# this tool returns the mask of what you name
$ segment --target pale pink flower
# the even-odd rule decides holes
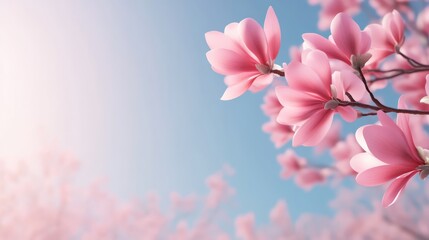
[[[206,199],[206,206],[209,208],[215,208],[219,206],[219,204],[227,200],[230,196],[234,194],[234,189],[230,187],[224,178],[224,174],[222,172],[218,173],[217,173],[210,176],[206,179],[206,185],[209,187],[210,191]]]
[[[304,43],[303,44],[304,49],[317,49],[323,51],[330,58],[339,60],[355,68],[363,67],[371,56],[368,52],[371,44],[371,40],[368,34],[360,29],[359,25],[355,22],[349,14],[343,13],[339,13],[333,19],[330,26],[331,36],[327,39],[320,35],[313,33],[309,33],[303,34]]]
[[[394,10],[405,13],[409,19],[413,19],[414,15],[412,10],[409,4],[410,0],[369,0],[369,4],[375,9],[378,15],[383,16],[388,13],[393,11]]]
[[[301,187],[307,190],[311,189],[315,184],[321,183],[325,181],[327,176],[326,172],[322,169],[310,168],[304,168],[298,172],[296,177],[295,180],[296,184]]]
[[[265,114],[270,117],[270,121],[266,123],[262,127],[263,131],[267,133],[271,134],[271,139],[277,149],[282,146],[288,142],[292,137],[294,133],[291,126],[279,124],[276,120],[279,113],[283,107],[279,101],[273,88],[267,92],[264,98],[264,103],[261,107]]]
[[[277,117],[283,106],[282,106],[277,97],[274,89],[270,89],[266,94],[264,97],[264,102],[261,106],[261,108],[266,116],[271,117],[269,118],[276,117]]]
[[[280,28],[276,15],[272,7],[269,7],[265,20],[263,29],[254,19],[247,18],[238,23],[232,23],[226,26],[224,33],[215,31],[207,32],[205,36],[207,43],[211,49],[206,55],[214,71],[225,76],[225,83],[228,87],[222,97],[222,100],[229,100],[238,97],[248,90],[255,92],[261,90],[271,83],[275,75],[272,71],[274,67],[274,61],[277,56],[280,46],[280,41],[281,37]]]
[[[293,128],[291,126],[280,124],[277,122],[276,118],[271,118],[269,122],[265,123],[262,127],[263,131],[271,135],[271,140],[274,144],[276,148],[280,148],[281,147],[291,140],[294,134]]]
[[[360,9],[361,0],[344,0],[340,1],[336,0],[307,0],[311,4],[321,4],[321,9],[319,13],[319,19],[318,26],[320,30],[324,30],[329,28],[331,22],[336,15],[341,12],[346,12],[351,15],[358,13]]]
[[[256,240],[258,239],[257,234],[255,227],[255,218],[253,213],[249,213],[241,216],[238,216],[235,222],[236,234],[237,237],[244,240]]]
[[[285,179],[289,178],[305,167],[306,167],[308,161],[304,158],[297,156],[293,150],[289,148],[286,152],[282,154],[277,157],[277,160],[281,167],[281,172],[280,176]]]
[[[193,194],[186,196],[182,196],[176,192],[172,192],[170,195],[170,200],[174,210],[179,212],[186,213],[192,212],[196,207],[197,199],[197,197]]]
[[[368,125],[360,128],[356,133],[356,137],[359,143],[366,152],[358,154],[351,159],[351,167],[357,172],[356,181],[360,184],[366,186],[372,186],[381,185],[392,180],[383,197],[382,203],[384,207],[388,207],[394,203],[408,182],[415,174],[419,173],[421,178],[425,178],[429,173],[429,151],[416,145],[412,133],[409,116],[405,114],[398,114],[396,125],[384,112],[378,111],[378,117],[381,125]],[[404,107],[400,100],[399,107]]]
[[[429,6],[427,7],[419,13],[418,18],[417,16],[416,24],[419,30],[426,34],[427,36],[429,33]]]
[[[340,142],[341,123],[337,121],[335,121],[331,126],[328,132],[322,140],[315,148],[315,152],[321,154],[324,150],[332,148],[339,140]]]
[[[357,101],[363,96],[364,90],[360,81],[356,75],[349,71],[336,72],[331,76],[331,72],[328,58],[323,52],[316,50],[309,50],[304,52],[303,56],[302,63],[293,61],[287,66],[285,66],[285,76],[289,86],[277,86],[276,91],[277,95],[283,107],[277,119],[280,124],[290,125],[294,125],[296,129],[293,139],[293,145],[296,146],[300,145],[311,146],[317,145],[326,135],[332,123],[334,114],[338,112],[345,120],[350,122],[355,120],[357,116],[357,112],[350,106],[340,106],[338,100],[348,100],[344,93],[349,92]]]
[[[386,14],[383,18],[381,24],[371,24],[366,27],[364,31],[368,32],[371,38],[371,47],[370,51],[372,58],[369,63],[376,61],[382,60],[387,56],[395,52],[397,48],[401,46],[404,40],[404,33],[405,27],[403,19],[398,11],[395,10]]]

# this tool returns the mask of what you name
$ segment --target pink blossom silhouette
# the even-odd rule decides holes
[[[224,33],[215,31],[207,32],[205,36],[207,43],[211,49],[206,55],[214,71],[225,76],[225,84],[228,86],[221,100],[230,100],[238,97],[248,90],[256,92],[261,90],[271,83],[275,75],[272,71],[274,67],[274,61],[279,51],[281,35],[279,24],[275,13],[272,7],[269,7],[265,20],[263,29],[254,19],[247,18],[238,23],[232,23],[226,26]]]

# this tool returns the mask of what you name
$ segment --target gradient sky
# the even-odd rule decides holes
[[[170,191],[204,193],[204,179],[227,163],[237,171],[230,181],[237,193],[234,213],[255,212],[259,219],[265,220],[269,211],[279,199],[286,199],[293,217],[303,212],[329,213],[327,203],[332,196],[332,187],[317,187],[309,192],[301,190],[292,182],[279,179],[280,168],[275,157],[286,149],[277,150],[260,128],[267,119],[260,110],[263,94],[246,94],[238,99],[226,102],[219,101],[225,89],[222,76],[213,72],[204,55],[208,50],[203,33],[213,30],[223,31],[225,24],[251,17],[262,23],[267,9],[271,4],[277,13],[282,29],[282,45],[277,64],[288,61],[288,47],[301,43],[301,34],[305,32],[317,32],[317,7],[309,7],[305,1],[229,0],[208,1],[188,0],[182,1],[150,0],[136,1],[102,0],[50,1],[1,1],[0,7],[0,132],[1,156],[31,153],[44,143],[54,144],[76,155],[83,163],[81,177],[83,182],[99,176],[107,176],[109,188],[123,198],[142,196],[149,192],[157,192],[166,197]],[[308,155],[309,148],[298,152]]]

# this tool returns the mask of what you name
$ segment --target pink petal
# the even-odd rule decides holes
[[[268,48],[267,41],[264,30],[262,28],[255,20],[250,18],[246,18],[239,23],[239,31],[243,41],[245,45],[255,56],[259,60],[258,62],[262,64],[266,64],[270,62],[268,55]]]
[[[350,161],[350,165],[357,173],[363,172],[369,169],[377,167],[386,165],[387,164],[383,162],[376,158],[372,155],[370,153],[364,152],[365,153],[361,153],[354,155]]]
[[[229,86],[226,90],[221,98],[221,100],[231,100],[240,96],[245,92],[246,92],[252,83],[252,81],[244,81],[242,82],[232,86]]]
[[[363,128],[363,134],[367,144],[370,151],[375,157],[384,162],[388,164],[397,164],[416,167],[418,164],[413,161],[413,157],[412,153],[409,148],[404,135],[401,130],[397,127],[388,127],[373,125]]]
[[[397,114],[397,124],[404,134],[407,143],[413,155],[413,158],[409,160],[421,159],[420,158],[416,148],[412,134],[410,122],[410,116],[407,114]],[[398,102],[398,108],[406,109],[408,108],[406,105],[403,97],[401,97]],[[416,160],[416,164],[421,164],[421,162]]]
[[[359,34],[361,34],[360,43],[359,54],[363,54],[369,51],[369,50],[371,46],[371,42],[372,40],[368,33],[363,31]]]
[[[392,182],[386,191],[383,197],[382,202],[383,207],[388,207],[392,205],[397,199],[402,191],[405,187],[410,178],[414,176],[417,172],[418,171],[414,171],[407,174],[405,174],[400,177],[399,177]]]
[[[288,106],[301,107],[317,105],[322,106],[325,100],[319,96],[309,93],[294,89],[287,86],[280,86],[276,87],[276,94],[280,102],[283,106]]]
[[[235,74],[239,73],[244,72],[254,71],[255,67],[253,63],[249,61],[249,59],[233,51],[225,49],[214,49],[209,51],[206,55],[208,60],[212,66],[215,71],[220,74],[226,75]]]
[[[324,110],[324,109],[314,113],[303,125],[299,127],[295,134],[293,138],[293,146],[303,145],[306,146],[313,146],[318,144],[325,136],[329,130],[332,123],[334,112],[329,110]]]
[[[367,144],[363,135],[363,129],[368,126],[363,126],[359,128],[356,131],[356,132],[355,136],[357,141],[362,148],[366,152],[370,152],[368,148]]]
[[[351,17],[351,16],[345,13],[338,13],[334,18],[331,23],[331,30],[332,36],[336,44],[341,51],[345,53],[346,56],[356,55],[360,53],[359,48],[361,36],[361,31],[359,27],[355,21]]]
[[[208,32],[205,34],[205,38],[207,43],[211,50],[212,49],[221,48],[230,50],[238,53],[245,56],[246,53],[245,53],[240,45],[235,41],[231,38],[227,36],[223,33],[216,31],[210,31],[212,32]]]
[[[350,63],[350,59],[342,53],[340,51],[337,46],[325,38],[317,34],[311,33],[307,33],[302,35],[302,37],[304,40],[304,48],[308,48],[317,49],[322,51],[327,54],[328,57],[340,60],[349,64]]]
[[[375,186],[383,184],[403,174],[411,171],[416,168],[405,168],[401,166],[393,165],[382,165],[384,166],[379,166],[365,170],[365,171],[361,172],[356,176],[356,180],[360,185],[367,186]]]
[[[307,49],[309,50],[304,51],[302,62],[304,64],[310,67],[320,78],[321,79],[325,89],[329,89],[331,84],[331,69],[327,55],[321,51],[317,50],[313,50]]]
[[[259,76],[254,80],[252,84],[253,92],[259,91],[261,90],[270,84],[271,84],[272,81],[274,77],[274,74],[272,73],[270,74],[264,74]]]
[[[270,57],[271,59],[275,59],[276,58],[280,48],[281,40],[281,35],[280,26],[276,15],[272,7],[270,6],[267,12],[264,24],[264,29],[266,36],[268,44]]]
[[[354,99],[358,101],[362,99],[366,92],[366,90],[360,78],[355,75],[352,71],[344,70],[342,72],[341,70],[339,77],[341,80],[343,84],[345,92],[347,92],[351,94]]]
[[[330,88],[326,88],[319,76],[310,67],[298,62],[294,61],[284,68],[285,73],[285,77],[287,81],[289,86],[295,89],[314,93],[324,98],[328,99],[331,97]]]
[[[284,106],[280,112],[277,118],[277,122],[284,125],[301,125],[302,122],[307,120],[308,119],[313,115],[315,111],[320,110],[320,106],[314,106],[313,108],[309,107],[306,108],[303,112],[302,107],[288,106]]]
[[[257,71],[252,71],[254,72],[242,72],[237,74],[225,76],[224,81],[227,86],[230,86],[238,84],[240,82],[253,79],[260,75],[261,74]]]
[[[357,113],[355,109],[349,106],[342,107],[340,106],[335,109],[341,116],[344,120],[348,122],[352,122],[356,120],[357,118]]]
[[[224,34],[235,41],[239,43],[241,43],[242,42],[240,34],[238,28],[239,23],[234,22],[227,25],[224,30]]]

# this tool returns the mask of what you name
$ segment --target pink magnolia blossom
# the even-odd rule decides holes
[[[345,12],[351,15],[358,13],[360,9],[361,0],[344,0],[340,1],[334,0],[307,0],[311,4],[321,4],[321,9],[319,13],[319,19],[318,26],[320,30],[324,30],[329,28],[331,22],[336,15],[341,12]]]
[[[371,24],[366,27],[365,30],[370,35],[371,39],[371,46],[370,53],[372,54],[372,58],[370,62],[381,60],[387,56],[395,52],[397,48],[401,46],[404,40],[404,31],[405,27],[403,19],[398,11],[395,10],[386,14],[383,18],[381,24]]]
[[[303,45],[304,49],[317,49],[325,52],[329,58],[339,60],[355,68],[359,67],[363,67],[371,56],[368,52],[370,48],[371,42],[370,36],[366,32],[362,31],[359,26],[352,18],[349,14],[343,13],[338,13],[331,22],[330,29],[332,35],[327,39],[315,33],[309,33],[303,34],[304,43]]]
[[[335,72],[331,78],[331,72],[328,58],[323,52],[316,50],[309,50],[304,52],[302,62],[292,62],[287,66],[285,66],[285,76],[289,86],[280,86],[276,88],[277,95],[283,107],[277,119],[280,124],[293,125],[297,127],[293,139],[293,146],[303,145],[308,146],[312,146],[316,145],[325,137],[329,130],[333,120],[334,115],[337,111],[345,120],[350,122],[355,120],[357,116],[357,112],[350,106],[340,106],[338,100],[346,100],[345,93],[348,92],[357,100],[363,96],[364,90],[360,81],[352,72],[348,71]]]
[[[382,201],[383,207],[388,207],[394,203],[408,182],[415,174],[419,173],[421,178],[425,178],[429,173],[429,151],[418,146],[413,138],[409,116],[404,114],[398,114],[396,125],[384,112],[379,111],[378,115],[381,125],[369,125],[362,127],[357,131],[356,136],[359,143],[366,152],[358,154],[351,159],[351,167],[357,172],[356,181],[360,184],[366,186],[374,186],[383,184],[387,182],[392,181],[385,193]],[[400,107],[405,106],[400,102]]]
[[[275,75],[272,71],[274,67],[274,61],[279,51],[281,35],[278,21],[275,12],[271,6],[267,12],[263,28],[253,19],[247,18],[238,23],[232,23],[226,26],[224,33],[215,31],[207,32],[205,36],[208,44],[211,50],[206,55],[214,71],[225,76],[225,83],[228,86],[221,100],[230,100],[238,97],[248,90],[255,92],[261,90],[271,83]]]

